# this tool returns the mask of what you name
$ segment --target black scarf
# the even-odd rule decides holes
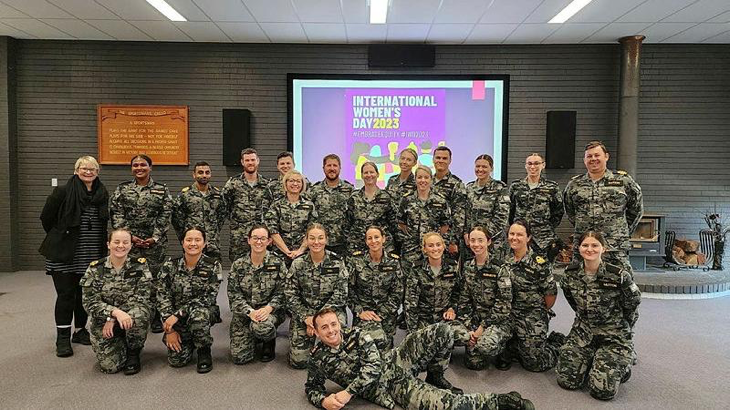
[[[105,222],[109,219],[108,204],[109,195],[107,190],[98,177],[93,181],[91,192],[88,191],[85,184],[80,179],[78,175],[74,175],[67,182],[65,188],[65,198],[58,211],[58,225],[68,228],[79,227],[81,223],[81,215],[84,209],[91,205],[97,206],[99,210],[99,218]]]

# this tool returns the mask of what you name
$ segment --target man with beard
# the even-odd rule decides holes
[[[447,244],[447,251],[453,256],[457,255],[459,251],[460,238],[462,238],[465,221],[466,188],[461,179],[452,173],[449,168],[452,158],[451,150],[445,146],[439,146],[434,150],[433,157],[435,172],[432,186],[433,192],[445,198],[450,207],[452,212],[452,220],[450,224],[451,232],[451,242]]]
[[[178,195],[174,203],[172,217],[172,224],[176,232],[179,241],[182,242],[186,231],[192,228],[203,228],[206,234],[206,246],[203,253],[221,263],[220,239],[219,235],[227,217],[226,203],[219,188],[208,183],[212,176],[210,165],[206,162],[201,161],[194,165],[193,177],[195,181],[192,185],[184,188]],[[214,323],[221,323],[220,310],[219,306],[215,305],[211,307]]]
[[[346,251],[346,240],[345,235],[347,202],[355,187],[350,182],[340,179],[341,159],[335,154],[328,154],[323,159],[323,168],[325,179],[314,184],[308,195],[314,204],[319,216],[319,220],[326,229],[328,236],[327,249],[339,255],[344,255]]]
[[[239,176],[231,177],[223,188],[223,196],[231,219],[230,224],[230,246],[229,257],[232,262],[239,258],[249,251],[247,236],[252,226],[263,223],[263,216],[266,210],[272,202],[272,198],[268,180],[258,173],[260,160],[255,149],[248,148],[241,151],[241,163],[244,171]]]

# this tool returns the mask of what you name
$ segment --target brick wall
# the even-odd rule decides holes
[[[18,239],[21,269],[39,269],[43,263],[36,251],[43,237],[38,216],[54,176],[62,183],[72,172],[74,159],[83,154],[96,154],[96,105],[100,103],[190,105],[190,161],[206,160],[213,164],[214,181],[222,185],[228,177],[241,172],[239,168],[222,166],[221,151],[222,108],[249,108],[252,112],[252,142],[261,154],[263,174],[275,175],[275,155],[286,148],[287,112],[286,73],[383,73],[368,68],[366,45],[278,45],[39,41],[18,41],[18,168],[14,170],[20,184],[18,221],[22,234]],[[730,46],[649,46],[645,46],[643,57],[639,181],[645,188],[647,209],[670,213],[670,226],[687,235],[695,235],[701,224],[696,211],[721,200],[727,210],[729,170],[724,166],[727,153],[729,88],[726,77]],[[578,110],[576,169],[564,171],[547,170],[547,176],[564,186],[570,176],[583,171],[582,146],[590,139],[602,138],[612,151],[616,148],[619,65],[619,45],[568,45],[560,46],[440,46],[436,48],[436,68],[415,70],[408,73],[465,74],[507,74],[511,76],[508,173],[510,179],[522,177],[525,154],[545,151],[545,112],[549,110]],[[188,167],[155,167],[152,178],[167,183],[174,194],[191,181]],[[100,177],[110,189],[130,177],[128,166],[104,166]],[[679,175],[692,181],[692,186],[670,189]],[[473,175],[462,175],[464,180],[473,180]],[[565,221],[560,232],[569,231]]]

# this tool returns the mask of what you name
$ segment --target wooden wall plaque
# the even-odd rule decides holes
[[[188,106],[104,105],[98,105],[98,133],[99,163],[104,164],[129,164],[132,157],[137,154],[147,154],[152,160],[154,165],[189,165],[188,116]]]

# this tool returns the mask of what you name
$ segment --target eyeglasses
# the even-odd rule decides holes
[[[538,166],[544,163],[542,162],[526,162],[526,165],[529,166]]]
[[[264,237],[252,236],[251,239],[254,242],[264,242],[268,240],[268,237]]]
[[[95,168],[81,167],[80,166],[79,170],[85,172],[90,172],[95,173],[99,170]]]

